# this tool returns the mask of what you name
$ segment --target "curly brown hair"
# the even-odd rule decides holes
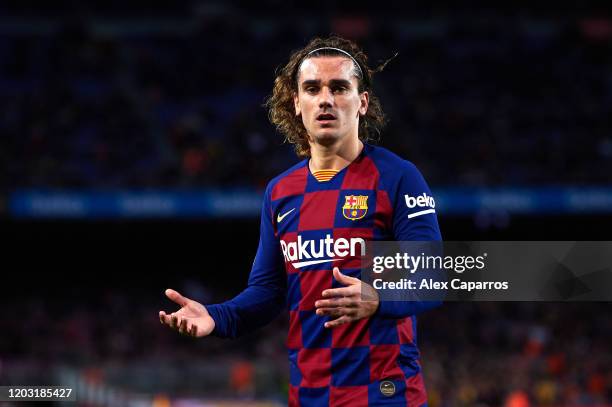
[[[307,133],[300,116],[295,116],[294,96],[298,91],[298,70],[304,60],[312,57],[324,55],[334,55],[347,56],[341,52],[327,49],[313,52],[319,48],[337,48],[350,54],[358,65],[354,70],[355,75],[358,79],[358,93],[369,92],[369,104],[367,112],[359,122],[359,138],[363,141],[367,141],[379,135],[386,121],[380,102],[372,93],[372,78],[374,74],[382,70],[386,63],[374,70],[370,69],[367,64],[367,56],[357,44],[349,40],[336,36],[325,38],[314,38],[303,48],[292,53],[287,64],[281,68],[277,75],[274,83],[273,92],[267,99],[264,106],[268,108],[269,119],[284,136],[286,141],[294,145],[297,155],[301,157],[310,157],[310,149]]]

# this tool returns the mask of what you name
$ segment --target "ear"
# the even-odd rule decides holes
[[[296,91],[293,96],[294,101],[295,115],[298,116],[301,114],[301,110],[299,100],[298,94]]]
[[[359,94],[360,100],[359,114],[363,116],[367,113],[368,108],[369,104],[369,95],[367,91],[363,91],[360,95]]]

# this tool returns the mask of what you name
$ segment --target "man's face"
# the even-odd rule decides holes
[[[353,62],[348,58],[340,56],[310,57],[302,63],[298,76],[298,92],[294,97],[294,102],[296,115],[301,115],[303,123],[309,136],[311,143],[330,145],[346,137],[358,137],[359,116],[367,113],[368,101],[368,92],[358,93],[358,81],[354,74]]]

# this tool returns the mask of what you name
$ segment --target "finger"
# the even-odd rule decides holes
[[[353,307],[357,305],[356,301],[351,297],[337,297],[324,300],[319,300],[315,302],[315,307],[319,308],[328,307]]]
[[[329,321],[324,324],[325,328],[333,328],[341,325],[351,321],[351,319],[348,315],[344,315],[334,320],[330,321]]]
[[[160,311],[159,314],[159,318],[161,323],[163,324],[167,324],[167,315],[164,311]]]
[[[322,296],[325,297],[347,297],[352,295],[356,292],[352,285],[348,287],[344,287],[332,289],[327,289],[322,292]]]
[[[179,332],[182,334],[187,334],[187,325],[188,323],[186,318],[181,318],[180,324],[179,327]]]
[[[348,308],[320,308],[316,310],[316,314],[319,316],[327,316],[331,317],[338,318],[344,315],[349,315],[350,317],[350,312]]]
[[[185,318],[182,319],[181,328],[181,333],[185,335],[188,335],[189,329],[189,325],[190,325],[187,319]]]
[[[197,326],[194,324],[192,324],[191,329],[189,331],[190,336],[195,337],[197,336]]]
[[[178,317],[175,313],[171,314],[171,324],[170,324],[172,328],[177,329],[178,327]]]
[[[165,294],[168,298],[182,307],[186,305],[188,305],[187,304],[189,300],[176,291],[172,289],[165,289]]]
[[[333,275],[336,280],[337,281],[342,284],[347,285],[352,285],[357,284],[361,282],[362,281],[358,279],[353,277],[348,276],[340,272],[340,270],[338,267],[334,267],[333,270]]]

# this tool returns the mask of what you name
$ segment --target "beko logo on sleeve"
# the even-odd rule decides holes
[[[412,218],[418,216],[431,213],[435,213],[435,201],[433,197],[429,196],[425,193],[416,197],[413,197],[407,194],[406,193],[405,198],[406,204],[409,209],[413,209],[417,207],[422,208],[430,208],[424,210],[408,214],[408,218]]]

